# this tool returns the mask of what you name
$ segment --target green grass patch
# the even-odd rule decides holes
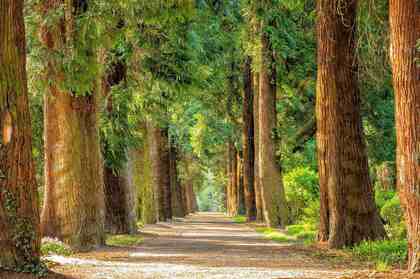
[[[69,256],[73,254],[73,252],[70,247],[60,241],[56,239],[47,238],[43,238],[45,239],[42,239],[42,242],[40,250],[42,256],[54,255]]]
[[[247,221],[247,220],[246,216],[240,215],[233,217],[233,222],[236,223],[240,224],[248,222]]]
[[[123,247],[128,247],[137,246],[143,243],[143,239],[141,236],[137,235],[108,235],[106,239],[106,245],[110,246]]]
[[[356,246],[351,249],[352,255],[363,261],[367,261],[375,263],[377,269],[381,271],[390,269],[391,266],[399,265],[403,265],[406,261],[407,255],[407,240],[382,240],[378,241],[367,241],[363,242]]]
[[[262,234],[268,239],[272,240],[276,242],[282,243],[289,242],[294,242],[298,239],[294,238],[296,237],[290,236],[284,233],[271,228],[263,227],[265,228],[257,228],[256,230],[257,232]]]

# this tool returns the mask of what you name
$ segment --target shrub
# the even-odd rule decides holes
[[[367,241],[363,242],[356,246],[352,248],[352,254],[361,260],[374,262],[377,266],[381,266],[383,267],[387,265],[391,266],[394,265],[400,265],[404,264],[407,258],[407,241],[403,240],[382,240],[380,241]]]
[[[285,174],[284,179],[283,178],[287,198],[289,207],[289,223],[297,223],[303,219],[304,215],[304,208],[307,208],[310,203],[316,200],[318,200],[319,196],[318,175],[315,171],[307,167],[298,167]]]
[[[44,238],[42,239],[41,250],[41,255],[45,256],[52,255],[70,256],[73,252],[70,247],[65,244],[57,239],[49,238]]]
[[[404,239],[406,236],[406,227],[404,222],[403,213],[401,208],[400,201],[398,195],[395,195],[393,198],[385,202],[385,203],[381,209],[381,214],[387,223],[386,227],[391,238],[396,239]]]

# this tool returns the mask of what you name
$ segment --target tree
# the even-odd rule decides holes
[[[179,155],[179,149],[173,137],[171,137],[170,142],[170,151],[169,149],[170,155],[170,173],[171,193],[172,202],[171,200],[173,216],[178,217],[182,217],[186,216],[185,193],[181,184],[178,173],[178,164],[180,156]]]
[[[420,161],[420,82],[418,78],[420,71],[417,64],[418,54],[416,48],[420,32],[420,14],[418,8],[418,1],[414,0],[391,0],[389,7],[390,11],[391,43],[391,61],[393,72],[393,81],[395,93],[395,106],[397,138],[397,184],[400,195],[401,202],[405,212],[408,233],[409,247],[408,256],[409,260],[408,267],[411,272],[420,272]]]
[[[157,219],[160,221],[166,221],[172,218],[171,192],[170,173],[170,165],[168,129],[155,126],[151,124],[148,128],[148,133],[150,149],[150,156],[152,167],[152,174],[155,192],[157,200]]]
[[[243,109],[243,176],[244,176],[243,180],[245,196],[245,204],[247,220],[252,221],[256,220],[257,211],[254,179],[254,140],[254,115],[253,92],[254,86],[251,65],[251,58],[248,57],[244,66],[244,86]]]
[[[227,206],[228,206],[227,210],[229,216],[234,216],[238,215],[239,205],[238,188],[239,188],[237,176],[238,174],[238,161],[237,150],[234,143],[230,142],[228,146],[228,179],[227,194],[228,192],[227,199]]]
[[[270,40],[270,37],[264,22],[263,24],[261,38],[261,66],[259,75],[260,79],[259,84],[258,130],[259,130],[258,167],[264,218],[267,225],[274,227],[278,226],[285,227],[287,223],[287,207],[281,172],[280,161],[276,147],[278,146],[279,138],[277,127],[276,95],[277,83],[275,56]],[[268,27],[273,28],[274,23],[269,23]]]
[[[14,1],[0,0],[0,94],[1,98],[0,105],[0,125],[2,132],[0,151],[0,232],[0,266],[4,268],[15,269],[25,268],[39,263],[39,249],[40,243],[38,202],[37,187],[35,177],[35,170],[32,157],[32,139],[31,122],[29,110],[26,65],[26,47],[25,30],[23,14],[23,1],[19,0]]]
[[[320,183],[321,212],[319,240],[328,240],[330,248],[340,248],[353,245],[367,239],[376,239],[385,237],[384,228],[374,201],[374,195],[370,178],[360,112],[360,96],[357,77],[358,67],[355,57],[356,44],[355,39],[355,25],[357,1],[318,0],[318,8],[317,36],[318,40],[318,68],[317,97],[316,102],[318,159]]]
[[[83,21],[85,27],[84,32],[78,32],[84,15],[89,12],[89,2],[80,0],[72,1],[70,6],[61,1],[42,0],[41,4],[42,16],[46,18],[53,18],[51,23],[45,22],[41,27],[41,40],[47,52],[45,63],[45,78],[48,82],[44,97],[45,179],[45,196],[41,220],[41,229],[44,236],[56,237],[68,244],[75,250],[88,250],[104,243],[104,196],[102,158],[100,151],[98,123],[98,86],[97,81],[98,73],[95,69],[97,58],[93,46],[94,22]],[[66,16],[55,17],[62,8]]]

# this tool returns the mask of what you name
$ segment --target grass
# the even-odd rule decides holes
[[[352,255],[360,260],[372,262],[376,265],[376,269],[379,271],[386,271],[397,265],[401,266],[405,264],[407,256],[407,240],[381,240],[379,241],[365,241],[354,247],[351,250]]]
[[[108,235],[106,239],[106,245],[110,246],[123,247],[130,247],[137,246],[143,243],[143,239],[141,236],[137,235]]]
[[[233,217],[233,222],[235,223],[242,224],[247,222],[247,220],[246,216],[240,215]]]
[[[262,228],[257,228],[256,230],[257,232],[262,234],[268,239],[272,240],[276,242],[283,243],[290,242],[294,242],[298,239],[294,238],[296,237],[290,236],[284,233],[271,228],[264,227]]]
[[[307,225],[292,225],[288,226],[284,232],[270,228],[262,227],[264,228],[257,228],[256,231],[262,234],[267,238],[276,242],[282,243],[289,242],[302,242],[306,244],[311,244],[316,240],[317,232],[311,226]]]

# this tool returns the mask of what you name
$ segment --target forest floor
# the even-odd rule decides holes
[[[342,279],[389,278],[417,278],[399,272],[382,274],[371,271],[366,263],[355,262],[350,258],[319,247],[293,243],[276,243],[266,239],[251,226],[244,224],[238,224],[221,214],[213,213],[199,213],[168,223],[162,223],[155,225],[149,225],[142,229],[141,233],[144,238],[144,243],[134,247],[105,247],[89,253],[77,254],[70,257],[52,256],[47,259],[55,263],[52,270],[58,274],[50,278],[71,279],[167,279],[171,278],[188,279],[225,279],[283,279],[290,278],[323,279],[338,278]],[[11,276],[3,277],[0,272],[0,278],[21,278]]]

